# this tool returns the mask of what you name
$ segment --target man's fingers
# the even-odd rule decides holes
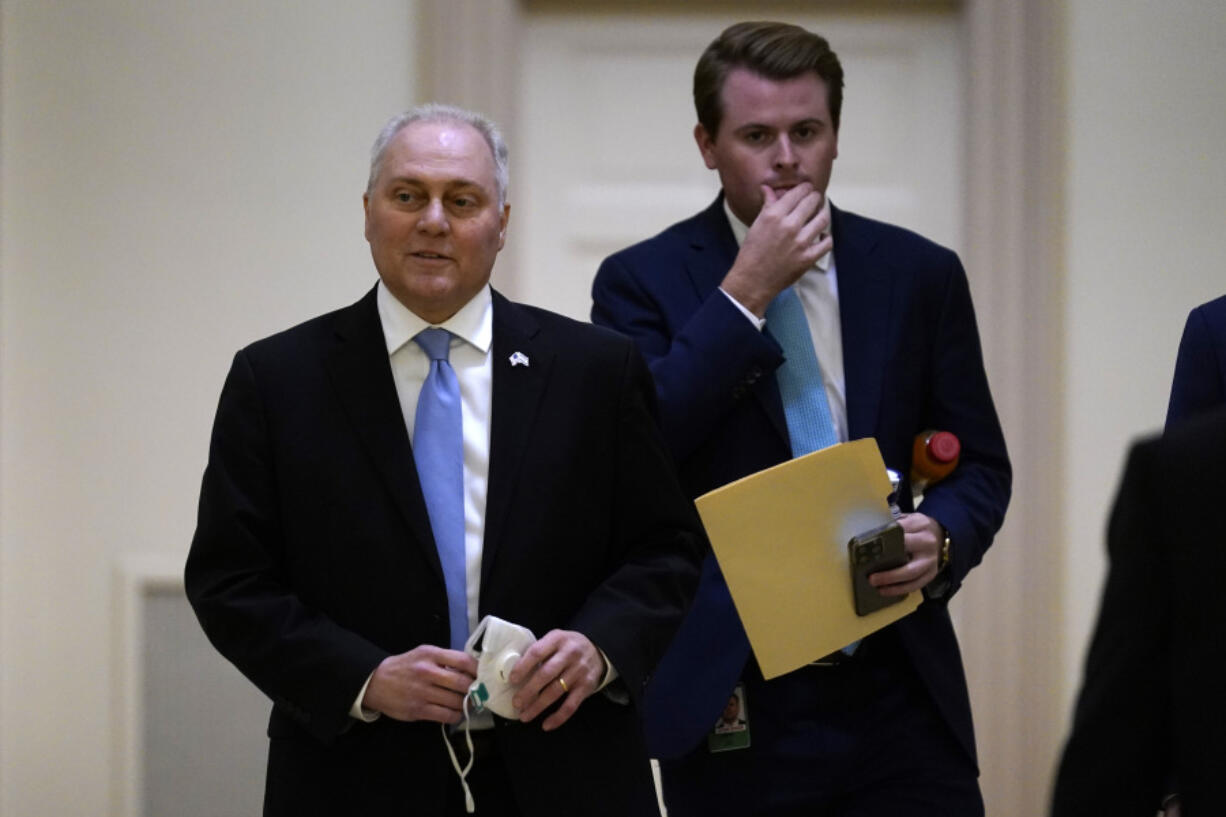
[[[563,690],[562,686],[556,680],[552,683],[546,683],[537,693],[535,697],[530,700],[525,701],[525,706],[519,708],[521,722],[530,722],[564,696],[575,694]]]
[[[768,186],[774,198],[787,210],[795,210],[806,199],[813,195],[817,196],[820,203],[820,193],[808,182],[801,182],[780,193]]]
[[[513,701],[520,713],[520,720],[525,723],[534,719],[560,699],[566,696],[574,696],[579,692],[582,685],[581,679],[575,678],[568,682],[565,677],[567,666],[555,651],[551,658],[538,666],[523,688],[517,693]]]
[[[899,597],[923,588],[936,577],[939,547],[937,535],[940,529],[938,523],[920,512],[902,515],[899,522],[904,531],[904,541],[909,561],[906,565],[893,569],[870,574],[869,581],[883,597]]]
[[[532,673],[524,681],[522,686],[513,698],[513,703],[520,712],[522,720],[529,720],[568,691],[558,681],[564,674],[567,664],[555,650],[547,659],[536,665]]]
[[[811,253],[810,265],[825,251],[810,251],[821,235],[829,231],[829,220],[822,207],[823,195],[806,182],[789,189],[780,195],[768,186],[763,185],[764,197],[763,208],[751,230],[755,227],[771,242],[785,241],[807,255]]]
[[[763,207],[772,205],[779,199],[773,188],[764,184],[760,186],[763,194]]]
[[[520,712],[520,720],[525,723],[533,720],[556,703],[562,701],[561,706],[543,722],[542,727],[545,731],[556,729],[567,721],[577,710],[582,702],[594,691],[595,685],[587,678],[580,674],[568,681],[563,674],[556,677],[542,688],[539,695]]]
[[[781,192],[767,185],[761,185],[763,196],[763,209],[769,208],[780,215],[800,215],[805,222],[812,218],[821,208],[822,194],[808,182],[802,182]]]
[[[823,220],[822,215],[823,211],[822,207],[823,197],[822,193],[806,184],[808,191],[798,202],[794,212],[802,219],[805,226],[809,226]],[[799,187],[792,190],[800,189]]]
[[[821,236],[829,234],[830,227],[829,218],[825,210],[821,208],[821,195],[814,193],[817,197],[817,210],[808,214],[805,222],[797,232],[797,239],[806,243],[816,243]]]
[[[522,655],[516,663],[508,677],[509,683],[516,686],[526,683],[539,666],[556,652],[557,639],[555,635],[556,631],[552,631],[532,644]]]
[[[475,674],[476,668],[476,661],[473,657],[462,651],[453,650],[433,645],[421,645],[405,654],[416,658],[426,660],[438,666],[450,668],[471,674]]]
[[[912,563],[902,567],[870,574],[868,578],[870,584],[879,590],[887,587],[912,581],[916,578],[916,571]]]
[[[526,651],[511,674],[511,683],[520,686],[512,701],[523,723],[531,721],[559,701],[563,701],[557,712],[553,713],[548,720],[549,728],[556,728],[569,719],[580,703],[594,691],[603,668],[603,661],[594,645],[580,633],[556,630],[549,633]]]
[[[424,644],[408,654],[413,657],[413,670],[430,683],[437,687],[463,694],[475,678],[477,667],[475,659],[465,653]]]
[[[456,693],[465,694],[475,678],[475,667],[471,674],[447,667],[437,667],[432,678],[437,686]]]
[[[447,688],[437,685],[432,685],[425,688],[421,697],[425,703],[445,707],[449,709],[459,710],[462,706],[464,698],[468,691],[468,683],[460,689]]]
[[[922,588],[935,576],[935,560],[926,557],[915,559],[902,567],[870,574],[869,581],[882,596],[890,597],[901,596]]]
[[[431,645],[422,645],[406,653],[388,657],[376,669],[368,686],[363,705],[378,710],[397,720],[427,720],[455,723],[459,718],[464,696],[475,675],[476,665],[472,658],[462,653]]]
[[[542,723],[542,729],[545,731],[550,731],[563,725],[577,710],[579,705],[586,696],[581,696],[576,692],[571,692],[563,704]]]
[[[918,580],[909,583],[892,585],[877,588],[878,594],[884,597],[891,598],[903,596],[920,589],[928,583],[922,580]]]
[[[459,723],[462,719],[462,710],[460,709],[432,704],[422,704],[412,715],[411,720],[418,721],[428,721],[449,724]]]

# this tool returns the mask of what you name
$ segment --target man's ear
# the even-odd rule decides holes
[[[505,244],[506,234],[506,230],[511,210],[511,205],[507,202],[503,207],[500,217],[499,244],[500,251]]]
[[[367,240],[370,240],[371,225],[370,220],[370,197],[369,193],[364,193],[362,197],[364,214],[364,234]]]
[[[694,137],[701,154],[708,169],[718,169],[714,152],[715,142],[714,138],[708,133],[703,125],[700,123],[695,125],[694,132]]]

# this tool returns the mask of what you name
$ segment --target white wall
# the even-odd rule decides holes
[[[195,504],[213,411],[230,357],[239,345],[357,298],[375,281],[362,232],[361,204],[370,144],[386,117],[414,101],[414,0],[285,0],[194,2],[187,0],[4,0],[0,22],[0,173],[0,738],[0,815],[11,816],[105,814],[110,786],[116,565],[125,553],[164,553],[181,560],[194,527]]]
[[[1226,292],[1226,55],[1226,12],[1220,0],[1073,0],[1068,5],[1068,103],[1065,324],[1067,347],[1065,487],[1067,527],[1064,594],[1068,628],[1064,646],[1067,697],[1080,682],[1083,652],[1097,606],[1104,567],[1104,527],[1128,441],[1138,434],[1159,429],[1164,420],[1176,350],[1186,315],[1193,306]]]

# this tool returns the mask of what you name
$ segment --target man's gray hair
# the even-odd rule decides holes
[[[407,126],[416,122],[450,122],[467,124],[479,132],[485,140],[491,151],[495,166],[495,181],[499,208],[505,204],[509,179],[508,149],[499,128],[489,119],[481,114],[454,106],[436,103],[427,103],[412,108],[392,118],[382,129],[371,150],[370,172],[366,193],[370,193],[378,176],[388,146],[395,136]]]

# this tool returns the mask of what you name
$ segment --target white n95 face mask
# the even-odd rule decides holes
[[[474,813],[475,803],[465,778],[473,766],[472,744],[469,732],[469,712],[490,711],[508,719],[517,719],[518,713],[512,703],[512,698],[519,687],[512,686],[507,678],[522,655],[537,639],[529,629],[487,614],[465,643],[464,652],[476,658],[478,665],[477,674],[463,701],[464,727],[469,755],[468,762],[461,768],[447,735],[447,726],[441,723],[444,742],[465,794],[467,813]]]
[[[476,712],[487,710],[509,719],[515,719],[519,714],[512,704],[512,698],[518,688],[511,685],[508,680],[511,671],[522,655],[537,639],[529,629],[487,614],[466,641],[465,652],[477,659],[478,665],[476,678],[469,690],[470,702]]]

